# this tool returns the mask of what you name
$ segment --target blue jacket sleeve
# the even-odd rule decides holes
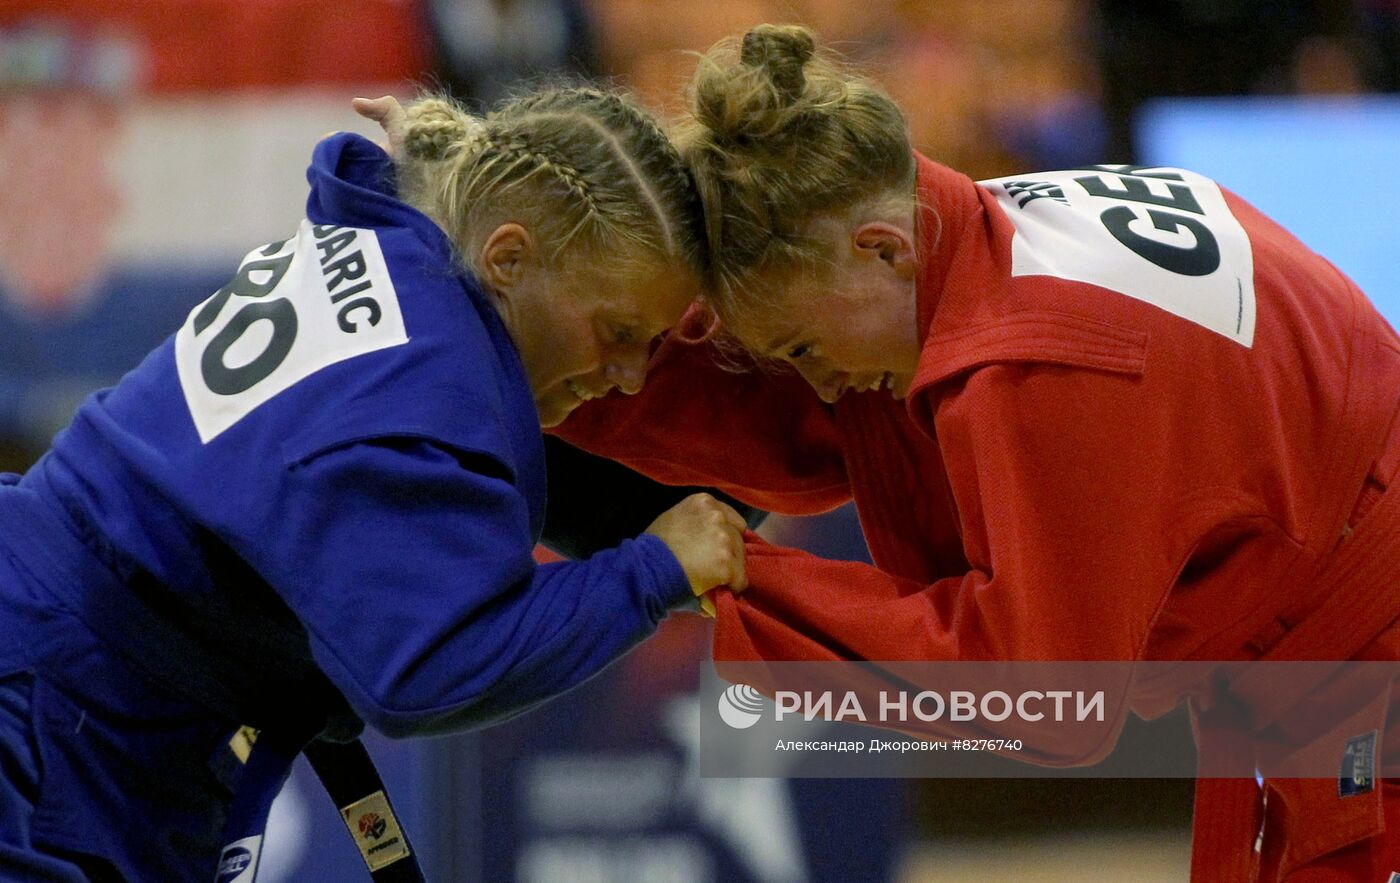
[[[278,589],[307,628],[316,661],[367,723],[390,736],[420,735],[462,729],[504,718],[581,683],[652,633],[669,610],[691,599],[686,573],[660,538],[645,535],[581,561],[536,565],[526,502],[511,482],[508,470],[492,457],[446,448],[423,439],[377,439],[338,447],[291,466],[264,536],[247,553],[265,578]]]

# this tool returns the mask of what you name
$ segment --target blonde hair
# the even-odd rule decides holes
[[[697,273],[704,273],[706,258],[700,208],[693,184],[675,148],[654,118],[620,93],[591,87],[548,88],[511,100],[483,117],[476,117],[445,95],[427,95],[408,106],[402,153],[397,159],[399,190],[404,199],[425,211],[447,231],[470,267],[489,233],[506,220],[521,223],[544,245],[546,259],[553,261],[577,246],[625,263],[649,254],[678,261]]]
[[[765,308],[764,283],[785,279],[795,271],[817,271],[829,257],[827,243],[812,232],[812,223],[876,201],[882,208],[913,207],[916,167],[904,117],[891,98],[872,82],[854,74],[827,53],[817,51],[812,33],[801,26],[759,25],[741,39],[724,39],[701,57],[690,87],[688,117],[678,126],[677,145],[694,178],[703,205],[717,310],[724,318]]]

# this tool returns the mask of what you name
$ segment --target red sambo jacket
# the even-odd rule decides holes
[[[916,379],[903,403],[882,392],[848,394],[828,407],[796,376],[726,373],[705,346],[666,343],[640,396],[591,402],[561,427],[564,438],[667,482],[715,486],[758,506],[790,514],[820,511],[854,498],[877,569],[754,544],[749,555],[750,592],[718,600],[716,659],[1028,660],[1400,659],[1400,631],[1386,628],[1400,611],[1400,558],[1400,494],[1384,494],[1400,463],[1400,436],[1392,425],[1400,398],[1400,340],[1350,280],[1252,207],[1200,176],[1178,170],[1113,167],[1036,174],[979,183],[919,157],[920,320],[924,343]],[[1381,829],[1381,791],[1339,799],[1335,780],[1270,781],[1271,872],[1279,874]],[[1259,872],[1251,849],[1262,809],[1254,781],[1204,781],[1198,794],[1193,878],[1214,881],[1244,880]],[[1157,714],[1179,697],[1142,697],[1138,710]],[[1341,568],[1328,566],[1347,546],[1353,553]]]

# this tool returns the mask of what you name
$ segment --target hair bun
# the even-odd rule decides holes
[[[805,85],[803,68],[815,53],[815,42],[811,33],[802,26],[762,24],[753,28],[744,37],[741,44],[740,59],[743,64],[764,70],[777,90],[790,100],[801,94]]]
[[[452,152],[462,147],[464,143],[474,139],[475,134],[481,130],[483,124],[454,102],[440,98],[428,98],[414,103],[408,109],[404,137],[404,149],[408,156],[418,160],[435,161],[444,159]]]

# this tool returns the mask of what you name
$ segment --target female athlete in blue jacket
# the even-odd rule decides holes
[[[27,475],[0,478],[0,879],[252,880],[267,806],[299,749],[316,740],[350,740],[364,722],[394,737],[442,732],[500,719],[581,682],[651,633],[668,611],[718,584],[744,585],[740,516],[709,496],[691,497],[659,518],[646,534],[585,560],[537,566],[532,557],[545,510],[542,429],[588,398],[641,386],[651,339],[676,321],[698,290],[704,246],[689,178],[659,127],[627,101],[609,92],[576,89],[538,92],[479,120],[438,98],[410,107],[395,161],[373,143],[345,133],[321,141],[312,157],[307,217],[288,238],[252,249],[228,284],[194,309],[178,332],[117,385],[91,397]],[[229,740],[243,725],[260,731],[246,765],[234,761]]]

